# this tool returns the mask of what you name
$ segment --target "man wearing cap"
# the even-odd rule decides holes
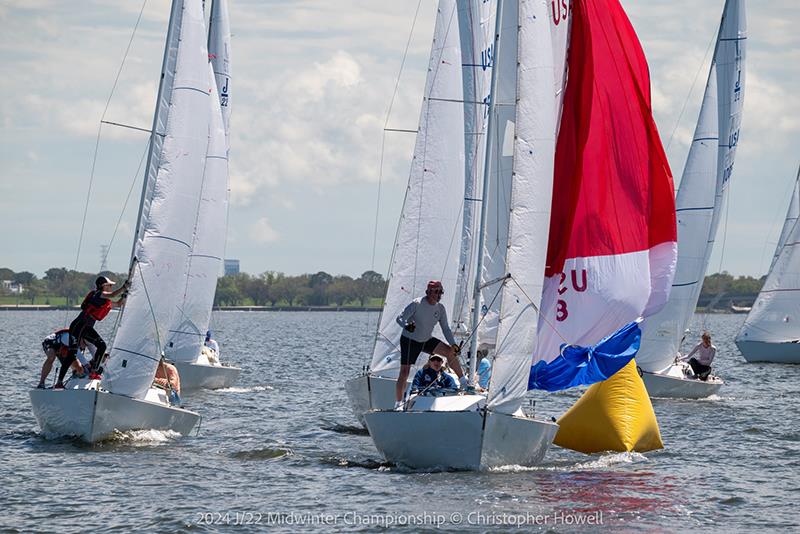
[[[429,367],[421,369],[417,372],[412,383],[411,393],[417,393],[441,389],[457,389],[457,384],[450,375],[443,371],[443,360],[441,356],[434,354],[429,357]]]
[[[98,378],[98,370],[103,357],[106,352],[106,343],[94,328],[95,323],[105,318],[112,308],[123,306],[125,299],[125,293],[129,286],[128,280],[117,291],[112,291],[112,286],[115,282],[104,276],[99,276],[96,280],[96,288],[88,293],[81,304],[81,312],[70,325],[69,332],[75,343],[82,341],[93,344],[97,349],[90,363],[91,371],[90,378]],[[78,347],[74,347],[70,352],[70,358],[74,359]],[[63,364],[58,382],[61,383],[61,374],[66,372]],[[115,301],[110,300],[120,295],[124,295],[119,300]]]
[[[403,329],[400,340],[401,356],[401,365],[396,387],[396,398],[395,409],[400,409],[410,369],[415,363],[420,353],[435,354],[445,357],[463,386],[468,385],[463,373],[457,355],[460,349],[456,343],[449,326],[445,308],[440,302],[444,290],[440,281],[433,280],[428,282],[425,297],[414,299],[397,318],[397,322]],[[449,345],[432,336],[433,328],[438,323]]]

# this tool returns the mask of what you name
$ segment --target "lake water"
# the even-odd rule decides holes
[[[158,432],[132,432],[115,441],[92,446],[69,440],[48,440],[40,434],[29,403],[28,388],[35,386],[42,363],[41,338],[72,319],[66,312],[0,312],[0,333],[4,341],[0,363],[0,438],[2,474],[0,528],[3,532],[152,531],[176,532],[337,531],[374,531],[391,524],[406,532],[431,532],[509,530],[522,520],[526,531],[593,532],[600,521],[605,529],[628,532],[799,530],[797,502],[800,498],[800,435],[797,406],[800,366],[746,364],[732,342],[744,315],[695,316],[694,329],[709,328],[719,349],[715,369],[727,382],[718,396],[703,401],[653,401],[666,448],[650,453],[584,455],[552,446],[541,467],[511,468],[487,472],[411,473],[383,464],[369,436],[358,430],[341,384],[360,370],[371,347],[377,314],[338,312],[292,313],[218,312],[214,317],[215,336],[222,345],[223,359],[244,367],[237,387],[185,397],[185,406],[204,415],[199,435],[183,438]],[[535,395],[537,416],[560,416],[580,395],[576,392]]]

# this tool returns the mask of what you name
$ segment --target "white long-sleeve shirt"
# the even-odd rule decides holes
[[[402,335],[412,340],[424,343],[432,337],[434,327],[438,323],[448,343],[452,345],[456,343],[448,323],[445,307],[440,303],[430,304],[425,296],[413,300],[397,318],[397,323],[403,328]],[[414,322],[416,327],[414,332],[410,332],[404,328],[408,322]]]
[[[717,348],[713,345],[706,347],[700,342],[683,358],[688,361],[697,352],[696,360],[703,365],[710,366],[715,356]]]

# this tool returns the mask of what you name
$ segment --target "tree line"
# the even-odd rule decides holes
[[[370,270],[355,278],[344,275],[335,276],[323,271],[295,276],[273,271],[269,271],[256,275],[243,273],[218,278],[214,305],[219,306],[237,306],[242,305],[265,306],[311,306],[380,305],[386,290],[386,282],[381,274]],[[41,279],[29,271],[16,272],[7,268],[0,268],[0,281],[7,280],[23,286],[23,292],[18,295],[11,292],[8,288],[0,287],[0,296],[17,296],[23,302],[50,304],[50,298],[65,299],[68,306],[79,304],[87,293],[93,288],[96,276],[104,275],[122,284],[128,274],[106,271],[99,273],[88,273],[62,268],[50,268]]]
[[[255,275],[243,273],[218,278],[215,299],[215,306],[238,306],[242,305],[265,306],[311,306],[380,305],[386,290],[386,281],[382,275],[370,269],[357,278],[344,275],[335,276],[323,271],[295,276],[273,271],[268,271]],[[18,297],[22,301],[51,303],[47,300],[54,297],[66,299],[67,306],[79,304],[88,291],[93,288],[95,278],[100,275],[107,276],[121,283],[127,275],[108,271],[97,273],[88,273],[62,268],[49,268],[41,279],[31,272],[16,272],[7,268],[0,268],[0,281],[7,280],[22,285],[24,289]],[[754,298],[762,287],[766,277],[734,276],[724,271],[706,276],[701,294],[701,304],[723,294]],[[0,296],[16,296],[6,288],[0,285]]]

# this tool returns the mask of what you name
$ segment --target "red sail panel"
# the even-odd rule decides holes
[[[546,276],[562,272],[567,258],[615,255],[647,250],[658,244],[677,240],[675,214],[673,179],[652,115],[648,66],[643,51],[632,26],[618,0],[575,0],[568,65],[568,78],[556,151],[553,201]]]

